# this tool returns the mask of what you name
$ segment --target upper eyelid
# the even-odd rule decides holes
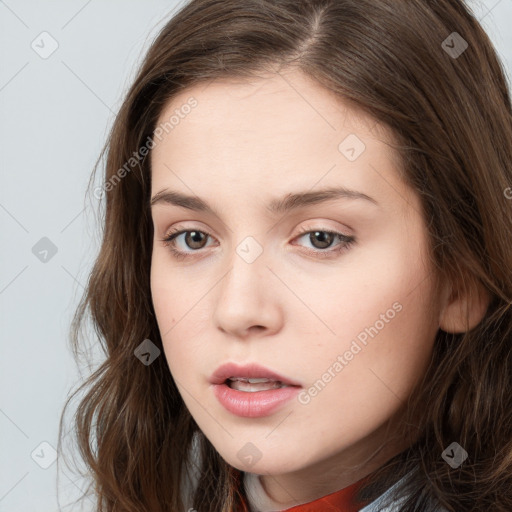
[[[316,230],[336,232],[343,234],[347,236],[352,236],[354,229],[347,224],[342,225],[345,227],[332,227],[326,226],[327,222],[334,222],[331,220],[306,220],[300,223],[301,227],[299,228],[299,232],[306,231],[312,231]],[[211,236],[214,236],[208,228],[201,228],[201,221],[193,220],[189,222],[194,222],[198,223],[190,227],[186,226],[181,226],[182,222],[177,222],[174,227],[165,229],[164,232],[164,236],[168,236],[172,233],[176,233],[179,231],[198,231],[203,232]],[[302,227],[305,223],[308,227]],[[186,223],[190,221],[182,221]]]

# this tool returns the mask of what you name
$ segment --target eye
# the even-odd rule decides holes
[[[321,258],[332,257],[348,249],[355,241],[354,237],[335,231],[319,228],[321,229],[304,229],[300,231],[299,235],[296,239],[304,238],[305,235],[309,235],[308,239],[315,249],[307,249],[306,252],[313,255]],[[205,242],[211,235],[204,231],[189,229],[191,230],[185,230],[173,229],[162,241],[164,246],[168,246],[172,254],[178,259],[184,259],[188,257],[193,253],[198,252],[205,247]],[[176,248],[177,242],[182,235],[186,235],[183,239],[185,246],[192,250],[189,251]],[[325,250],[333,245],[337,239],[341,244],[334,246],[334,249]]]
[[[178,259],[183,259],[189,256],[186,252],[197,252],[198,249],[202,249],[205,245],[204,242],[210,234],[203,231],[195,230],[184,230],[174,229],[161,241],[164,242],[164,246],[168,246],[173,254]],[[185,235],[184,241],[187,246],[194,250],[190,251],[183,251],[176,248],[178,237],[182,235]]]
[[[355,237],[343,234],[339,232],[321,228],[312,230],[307,228],[300,231],[300,235],[296,239],[304,238],[306,234],[310,236],[306,239],[313,245],[314,249],[308,249],[307,252],[322,258],[332,257],[349,249],[352,244],[355,243]],[[333,248],[335,249],[323,250],[332,246],[333,242],[337,240],[341,243]]]

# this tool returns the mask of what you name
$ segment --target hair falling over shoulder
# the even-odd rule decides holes
[[[294,67],[393,130],[404,178],[419,194],[431,241],[431,256],[440,275],[458,287],[471,288],[476,283],[492,297],[484,317],[477,326],[457,335],[438,330],[432,361],[425,376],[408,401],[403,430],[396,436],[411,436],[411,447],[378,469],[360,493],[367,499],[376,497],[399,478],[410,473],[399,512],[427,512],[432,503],[441,503],[448,511],[512,511],[512,107],[505,72],[487,35],[463,0],[193,0],[182,5],[153,41],[123,102],[96,167],[105,156],[104,182],[112,184],[105,191],[101,246],[71,327],[72,346],[77,360],[82,348],[81,331],[89,314],[98,340],[85,341],[103,348],[103,361],[67,401],[61,418],[59,447],[64,436],[64,414],[73,399],[81,395],[71,428],[87,472],[98,512],[164,512],[185,510],[184,495],[191,464],[197,464],[198,482],[193,494],[193,507],[198,511],[224,512],[245,510],[240,471],[227,464],[199,430],[182,400],[163,356],[146,367],[133,353],[145,338],[163,350],[151,300],[150,270],[153,230],[149,208],[150,186],[150,155],[136,162],[114,183],[120,171],[153,134],[164,104],[186,87],[219,78],[252,78],[262,72]],[[463,447],[469,457],[455,470],[441,458],[442,451],[454,441]],[[442,48],[443,41],[455,31],[467,41],[468,49],[455,59]],[[200,461],[189,460],[193,437],[199,438]]]

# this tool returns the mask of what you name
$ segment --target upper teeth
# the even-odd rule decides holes
[[[234,377],[230,377],[229,380],[234,381],[240,381],[252,383],[273,382],[280,382],[278,381],[273,381],[272,379],[264,378],[254,378]]]
[[[248,392],[254,392],[275,389],[288,386],[279,381],[274,380],[266,378],[252,378],[234,377],[230,377],[227,381],[229,387],[236,390]]]

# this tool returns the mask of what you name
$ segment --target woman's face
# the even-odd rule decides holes
[[[152,198],[161,197],[151,206],[155,232],[151,272],[152,297],[167,361],[181,396],[202,431],[226,461],[241,470],[264,475],[263,484],[276,499],[304,499],[314,489],[340,488],[362,477],[406,447],[397,443],[381,451],[369,465],[364,464],[386,441],[385,422],[400,413],[416,381],[424,374],[430,358],[440,313],[433,272],[428,257],[428,241],[418,196],[399,179],[397,154],[386,144],[388,132],[296,71],[251,82],[217,81],[185,90],[168,104],[159,119],[160,137],[152,151]],[[275,391],[237,391],[224,384],[211,384],[213,373],[224,363],[257,364],[299,385]],[[174,248],[185,258],[178,258],[162,240],[172,231],[188,231],[174,238]],[[353,196],[322,193],[343,187],[358,194]],[[178,194],[195,200],[178,204]],[[218,397],[226,394],[226,406]]]

